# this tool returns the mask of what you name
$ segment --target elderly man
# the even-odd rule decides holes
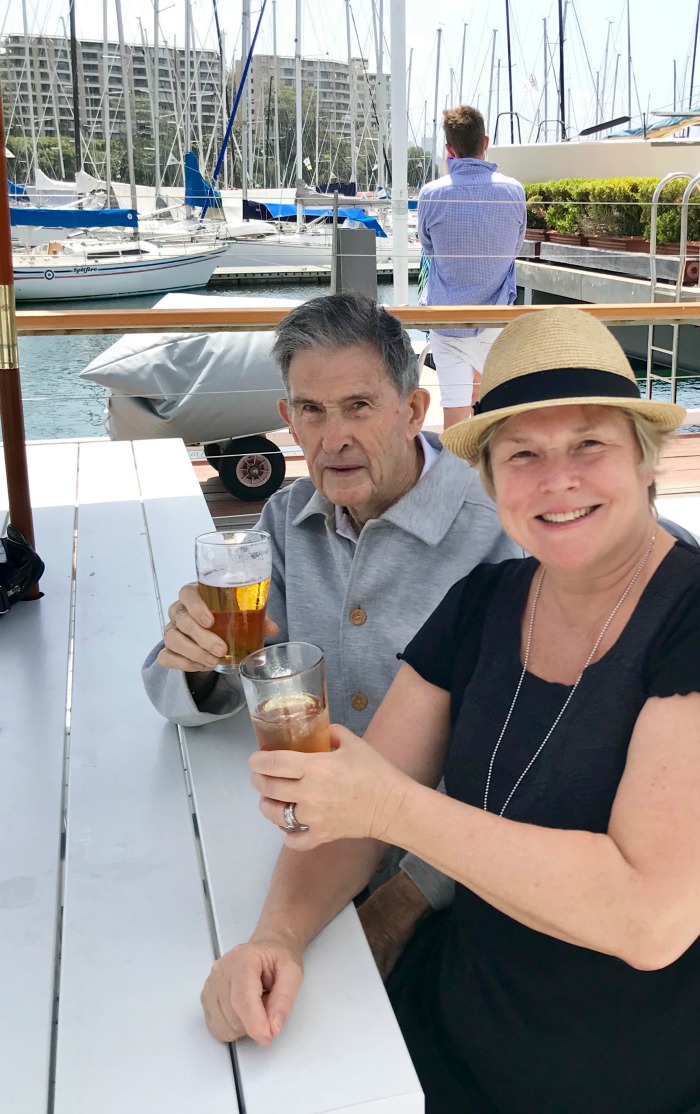
[[[362,735],[398,670],[397,656],[453,584],[478,564],[522,554],[503,533],[494,506],[483,490],[477,473],[441,447],[438,437],[421,432],[430,398],[419,385],[416,359],[408,336],[396,319],[362,294],[339,294],[312,300],[295,308],[279,326],[272,354],[280,366],[287,398],[279,403],[280,414],[303,451],[311,475],[274,494],[265,506],[258,526],[272,538],[273,566],[267,613],[273,624],[268,629],[273,641],[302,640],[320,645],[326,657],[331,718]],[[186,585],[169,611],[170,624],[143,667],[147,693],[158,710],[172,721],[191,727],[236,712],[243,703],[237,676],[211,672],[225,648],[210,628],[212,618],[194,584]],[[376,940],[372,940],[374,902],[363,917],[380,966],[388,967],[402,936],[420,912],[450,900],[442,876],[408,856],[396,884],[394,920],[388,927],[378,907]]]

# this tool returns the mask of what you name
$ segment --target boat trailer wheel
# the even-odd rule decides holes
[[[221,480],[230,494],[242,501],[249,502],[265,500],[282,485],[285,473],[285,459],[277,444],[262,436],[255,436],[246,438],[232,439],[222,445],[219,455],[207,453],[208,460],[218,469]]]

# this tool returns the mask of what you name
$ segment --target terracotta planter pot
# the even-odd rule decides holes
[[[542,242],[545,240],[546,230],[539,228],[526,228],[525,239],[529,241]]]
[[[588,238],[578,234],[570,234],[562,233],[552,230],[546,230],[546,241],[550,243],[572,246],[588,246]]]
[[[649,247],[649,243],[641,236],[613,236],[597,235],[588,237],[589,246],[612,251],[621,251],[643,253],[648,253]]]

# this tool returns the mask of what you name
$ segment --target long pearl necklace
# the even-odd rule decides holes
[[[548,742],[570,703],[577,689],[585,671],[593,659],[610,624],[632,589],[640,575],[652,551],[656,538],[656,530],[654,530],[649,545],[632,578],[606,620],[573,686],[567,696],[563,706],[543,740],[513,786],[498,815],[503,816],[514,794]],[[542,567],[538,580],[530,613],[523,668],[504,724],[490,759],[484,792],[483,809],[488,811],[488,799],[494,764],[499,748],[509,724],[527,671],[531,647],[537,605],[546,569]]]

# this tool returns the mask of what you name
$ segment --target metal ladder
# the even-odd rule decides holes
[[[673,172],[666,175],[655,188],[651,203],[650,249],[649,255],[650,269],[650,302],[655,302],[660,289],[657,277],[657,223],[660,194],[667,184],[678,179],[689,179],[681,200],[681,231],[678,274],[675,285],[674,299],[677,304],[681,302],[683,282],[687,258],[688,222],[689,201],[692,194],[700,184],[700,174],[693,175],[681,172]],[[650,323],[648,330],[646,381],[646,396],[651,399],[653,381],[670,382],[671,390],[671,401],[676,402],[679,335],[680,325],[676,323],[671,325],[672,333],[672,345],[670,349],[654,343],[656,325]],[[671,357],[670,377],[653,371],[653,353],[660,353]]]

